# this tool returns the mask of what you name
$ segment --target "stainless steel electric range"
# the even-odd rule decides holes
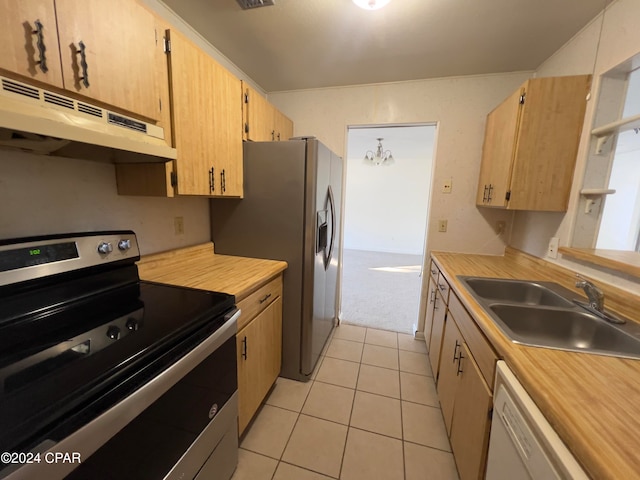
[[[136,236],[131,230],[47,236],[0,241],[0,478],[13,479],[230,479],[237,464],[237,424],[236,321],[239,314],[232,295],[140,281],[135,263],[140,258]]]

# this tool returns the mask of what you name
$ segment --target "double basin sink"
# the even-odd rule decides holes
[[[458,276],[471,295],[475,298],[505,335],[513,342],[533,346],[622,357],[631,358],[640,358],[640,325],[630,321],[619,324],[615,324],[575,303],[585,300],[572,291],[552,282],[545,282]]]

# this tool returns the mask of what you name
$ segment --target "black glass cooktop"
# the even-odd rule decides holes
[[[205,331],[208,336],[223,324],[225,313],[233,309],[235,300],[231,295],[141,281],[117,283],[109,280],[110,288],[101,289],[98,280],[83,278],[72,288],[68,282],[14,295],[3,300],[3,312],[0,316],[0,451],[29,448],[47,436],[47,431],[109,390],[140,373],[151,362],[172,350],[178,353],[177,345],[198,337],[195,333]],[[68,301],[70,288],[73,292],[74,301]]]

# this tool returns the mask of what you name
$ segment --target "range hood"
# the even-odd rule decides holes
[[[119,163],[153,163],[166,162],[177,158],[177,151],[166,144],[163,131],[161,127],[122,115],[91,104],[32,86],[15,80],[0,76],[0,148],[7,148],[49,155]]]

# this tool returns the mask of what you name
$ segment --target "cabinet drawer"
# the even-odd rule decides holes
[[[241,310],[242,313],[238,322],[238,332],[246,325],[257,315],[273,302],[277,298],[282,295],[282,275],[279,276],[261,287],[237,303],[237,307]]]
[[[431,276],[435,279],[433,280],[437,280],[439,272],[439,270],[434,261],[432,260],[431,260],[429,269],[430,269]]]
[[[493,349],[460,301],[455,293],[452,293],[449,299],[449,312],[453,317],[463,337],[474,357],[480,371],[488,386],[492,388],[494,379],[496,364],[498,357]]]
[[[449,295],[450,287],[447,281],[441,271],[438,275],[437,282],[437,286],[444,301],[447,305],[449,302]]]

